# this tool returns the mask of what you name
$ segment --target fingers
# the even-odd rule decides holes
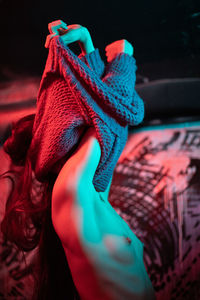
[[[75,25],[70,25],[66,31],[62,30],[61,29],[62,34],[61,35],[61,39],[64,43],[65,44],[67,45],[74,42],[80,41],[82,37],[82,29],[83,27],[77,24],[73,24]]]
[[[123,39],[122,40],[118,40],[112,43],[107,46],[106,45],[105,52],[106,50],[107,61],[109,62],[116,58],[118,54],[123,53],[129,54],[131,57],[133,54],[133,47],[127,40]]]
[[[49,48],[49,45],[52,38],[56,36],[60,36],[61,39],[65,45],[68,45],[75,42],[78,42],[81,49],[83,55],[84,55],[93,51],[94,51],[94,46],[92,41],[91,36],[87,28],[82,26],[78,24],[74,24],[67,26],[67,24],[60,20],[56,20],[48,24],[48,28],[50,32],[46,39],[45,46],[47,48]]]
[[[65,23],[61,20],[58,20],[54,21],[48,24],[48,29],[50,33],[47,37],[45,43],[45,48],[49,48],[49,45],[52,38],[58,35],[59,35],[59,34],[58,30],[62,28],[64,30],[68,29],[67,28],[67,24]]]
[[[68,45],[75,42],[78,42],[81,49],[83,55],[84,55],[91,52],[95,50],[94,47],[91,36],[87,28],[82,26],[78,24],[71,24],[73,25],[69,25],[67,29],[63,29],[63,28],[58,29],[60,36],[61,39],[65,45]]]
[[[74,29],[78,29],[83,26],[77,24],[73,24],[73,25],[66,26],[68,27],[66,28],[61,27],[57,29],[58,31],[58,33],[60,36],[66,34],[70,32],[70,30]]]
[[[67,45],[74,42],[83,40],[84,39],[85,33],[86,28],[78,24],[74,24],[67,26],[67,24],[60,20],[56,20],[48,24],[48,28],[50,33],[47,37],[46,39],[45,46],[47,49],[49,46],[49,44],[52,38],[56,36],[61,36],[62,41]]]
[[[106,46],[105,50],[108,51],[112,50],[113,49],[120,49],[118,50],[123,49],[124,41],[126,40],[122,39],[120,40],[118,40],[113,42]]]
[[[58,35],[58,29],[63,28],[63,29],[67,29],[68,27],[66,23],[65,23],[61,20],[57,20],[55,21],[54,21],[48,24],[48,29],[51,34],[57,33]]]
[[[124,42],[125,40],[123,39],[121,40],[119,40],[114,42],[110,44],[105,48],[107,59],[108,62],[110,62],[115,58],[116,58],[117,55],[124,52]]]

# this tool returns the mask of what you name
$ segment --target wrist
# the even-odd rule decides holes
[[[79,41],[83,54],[87,54],[95,50],[94,47],[91,36],[87,28],[83,27],[82,28],[82,32],[81,37]]]

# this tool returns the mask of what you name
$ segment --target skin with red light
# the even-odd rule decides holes
[[[61,38],[66,45],[70,44],[74,42],[78,42],[82,51],[82,55],[87,54],[95,50],[93,44],[90,34],[87,28],[77,24],[72,24],[74,25],[69,25],[67,30],[60,29],[59,32],[61,36]]]
[[[142,259],[142,245],[127,225],[112,208],[108,201],[108,196],[110,184],[104,193],[97,193],[92,182],[93,176],[99,162],[101,151],[94,129],[90,128],[80,142],[77,149],[67,162],[63,161],[56,173],[58,176],[47,175],[46,181],[39,188],[39,198],[34,201],[33,188],[36,184],[29,154],[29,148],[32,141],[32,129],[36,115],[31,115],[21,119],[17,122],[12,133],[4,147],[14,164],[20,166],[20,172],[14,172],[16,179],[16,185],[9,196],[6,207],[6,214],[2,223],[4,235],[23,251],[30,251],[38,247],[38,254],[35,287],[37,299],[62,299],[64,294],[68,298],[69,288],[74,295],[73,282],[74,281],[82,300],[135,299],[150,299],[149,295],[145,297],[150,286],[145,270]],[[87,30],[82,30],[80,25],[71,25],[66,28],[59,20],[51,23],[49,40],[59,34],[61,39],[68,45],[72,42],[82,43],[83,53],[88,53],[93,50],[90,37]],[[107,52],[112,53],[112,45]],[[62,296],[54,296],[54,291]],[[34,223],[35,230],[30,230]],[[71,280],[71,272],[73,276]]]
[[[49,23],[48,27],[51,34],[47,36],[47,38],[45,46],[49,45],[49,40],[55,36],[60,35],[62,40],[64,44],[68,45],[75,42],[78,42],[80,46],[83,55],[87,54],[95,50],[91,37],[91,36],[87,28],[78,24],[74,24],[67,26],[63,21],[60,20]],[[133,47],[127,40],[123,39],[122,39],[109,44],[105,49],[106,51],[107,61],[110,62],[119,54],[122,53],[130,54],[128,55],[132,56],[134,51]]]
[[[62,168],[55,182],[52,195],[52,219],[54,227],[62,243],[71,271],[74,282],[80,295],[81,299],[90,300],[97,299],[112,300],[128,299],[153,299],[152,294],[151,285],[144,266],[142,258],[143,248],[141,243],[131,231],[127,224],[118,215],[109,203],[108,198],[110,188],[110,184],[104,193],[96,192],[92,182],[93,177],[100,159],[101,151],[95,132],[94,128],[90,128],[83,138],[78,148]]]
[[[108,62],[110,62],[120,53],[125,53],[130,55],[131,56],[132,56],[134,51],[133,47],[127,40],[123,39],[114,42],[110,44],[105,48],[107,59]]]
[[[132,232],[126,223],[122,220],[109,203],[108,198],[111,182],[104,193],[100,193],[96,191],[92,182],[97,167],[101,156],[101,149],[94,128],[89,128],[80,143],[77,149],[62,167],[58,175],[53,188],[52,199],[52,220],[54,228],[60,239],[64,249],[70,268],[74,282],[81,298],[87,300],[112,300],[120,300],[121,295],[127,299],[152,299],[151,285],[144,266],[142,256],[143,251],[142,244]],[[86,54],[95,50],[88,30],[79,24],[69,25],[67,29],[58,28],[58,32],[63,42],[68,45],[74,42],[78,42],[82,50],[82,54]],[[119,40],[107,46],[106,53],[108,61],[112,61],[118,54],[123,52],[132,55],[133,53],[133,47],[125,40]]]
[[[50,47],[49,46],[50,40],[57,35],[59,35],[58,29],[63,28],[61,29],[66,30],[67,28],[67,24],[65,23],[61,20],[57,20],[55,21],[54,21],[48,24],[48,29],[50,33],[46,38],[45,45],[46,48]]]
[[[81,235],[80,231],[83,224],[81,225],[83,220],[78,212],[80,205],[78,198],[78,195],[81,185],[85,186],[84,198],[83,196],[82,199],[86,204],[81,206],[84,207],[84,212],[87,213],[87,221],[91,222],[91,228],[92,226],[94,213],[92,216],[91,211],[86,208],[87,203],[93,204],[97,199],[99,202],[99,196],[92,183],[92,178],[96,169],[100,156],[100,148],[94,133],[94,129],[90,129],[83,139],[75,153],[71,157],[64,165],[60,172],[54,185],[52,196],[52,219],[54,227],[62,243],[72,274],[76,286],[77,286],[79,294],[85,299],[110,299],[100,289],[94,268],[88,258],[88,254],[84,251],[81,239]],[[98,230],[95,225],[93,228],[93,237],[94,241],[98,235]],[[84,178],[80,179],[82,173],[85,173]],[[95,153],[91,150],[95,148]],[[90,162],[88,165],[88,159]],[[66,231],[65,228],[69,228]]]

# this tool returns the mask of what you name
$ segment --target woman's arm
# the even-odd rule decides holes
[[[82,51],[82,53],[83,55],[88,54],[94,51],[95,50],[91,36],[87,28],[78,24],[72,24],[74,25],[69,25],[67,29],[64,29],[60,28],[59,30],[60,36],[61,34],[61,39],[65,45],[68,45],[74,42],[78,42]]]
[[[87,92],[90,92],[91,97],[99,99],[104,109],[110,111],[110,114],[124,123],[128,125],[138,125],[143,120],[144,114],[144,103],[135,90],[136,68],[135,59],[128,54],[129,53],[122,52],[113,59],[107,66],[103,78],[97,78],[96,73],[85,65],[67,46],[66,43],[71,43],[72,41],[80,39],[80,28],[72,29],[69,32],[54,40],[51,46],[50,51],[54,61],[47,64],[51,70],[57,66],[64,77],[69,75],[66,74],[67,69],[71,73],[70,78],[74,77],[73,79],[78,82],[80,77],[82,82],[87,88]],[[128,47],[122,47],[123,51],[127,51]],[[119,44],[120,40],[112,44]],[[76,27],[81,25],[72,25]],[[64,43],[63,36],[66,41]],[[70,36],[73,35],[73,40]]]
[[[154,299],[152,287],[143,263],[143,247],[141,243],[126,224],[110,205],[107,198],[102,199],[101,194],[95,191],[92,181],[97,166],[100,158],[101,152],[99,144],[96,138],[95,131],[91,127],[86,134],[77,150],[65,164],[60,172],[53,188],[52,201],[52,218],[55,229],[62,243],[71,271],[73,279],[80,296],[84,300],[98,300],[102,299],[107,300],[111,300]]]
[[[96,271],[90,260],[90,255],[84,248],[84,233],[82,232],[84,219],[89,225],[88,232],[91,232],[94,239],[99,238],[99,230],[96,224],[94,213],[92,212],[94,193],[94,188],[92,185],[92,170],[95,171],[96,165],[100,157],[100,149],[96,140],[94,130],[89,130],[88,133],[84,137],[78,149],[65,164],[61,170],[54,185],[52,197],[52,220],[56,231],[62,243],[71,271],[73,279],[81,299],[84,300],[107,300],[112,298],[107,297],[100,286],[96,272]],[[89,169],[86,167],[92,148],[96,150],[95,153],[94,160]],[[78,195],[82,195],[81,200],[85,202],[85,204],[81,204]],[[83,177],[80,183],[80,177]],[[80,175],[84,173],[84,177]]]
[[[144,114],[144,105],[142,100],[136,92],[135,90],[136,68],[137,70],[135,59],[129,55],[124,53],[121,53],[113,60],[106,67],[103,78],[98,78],[95,73],[84,64],[69,48],[64,46],[62,42],[56,37],[51,44],[50,52],[56,61],[55,64],[60,71],[62,76],[67,79],[67,75],[75,81],[81,81],[82,85],[87,87],[87,93],[101,105],[103,109],[109,112],[111,116],[127,125],[138,125],[143,120]],[[136,100],[136,106],[135,103],[135,98]]]
[[[98,77],[101,77],[104,71],[105,66],[100,56],[99,50],[94,48],[94,47],[91,36],[87,28],[82,26],[78,24],[75,24],[67,26],[63,21],[59,20],[58,20],[48,24],[48,26],[50,33],[47,37],[46,41],[45,46],[47,49],[49,47],[50,41],[53,37],[61,35],[60,36],[60,37],[65,46],[75,42],[79,43],[79,45],[81,49],[81,53],[79,56],[80,59],[98,75]]]
[[[48,48],[51,40],[54,37],[60,35],[63,42],[67,45],[74,42],[78,42],[81,48],[83,54],[87,54],[90,53],[95,50],[93,44],[90,33],[89,32],[87,28],[82,26],[78,24],[68,25],[64,22],[60,20],[56,20],[48,24],[48,28],[50,33],[46,38],[45,47]]]

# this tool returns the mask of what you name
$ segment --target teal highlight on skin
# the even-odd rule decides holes
[[[121,295],[125,296],[127,300],[132,299],[141,299],[141,296],[147,292],[146,288],[149,287],[150,292],[149,297],[150,300],[152,296],[151,285],[143,263],[143,245],[130,229],[123,219],[117,214],[108,201],[108,197],[110,185],[104,194],[102,192],[103,202],[99,193],[95,190],[91,180],[100,159],[100,147],[96,140],[92,145],[89,155],[79,178],[77,188],[77,205],[80,219],[79,226],[79,231],[82,244],[93,266],[96,266],[97,273],[103,286],[102,289],[108,288],[109,292],[112,292],[113,299],[120,300]],[[132,241],[130,246],[125,240],[124,235],[128,235]],[[106,245],[106,238],[111,244],[111,248]]]

